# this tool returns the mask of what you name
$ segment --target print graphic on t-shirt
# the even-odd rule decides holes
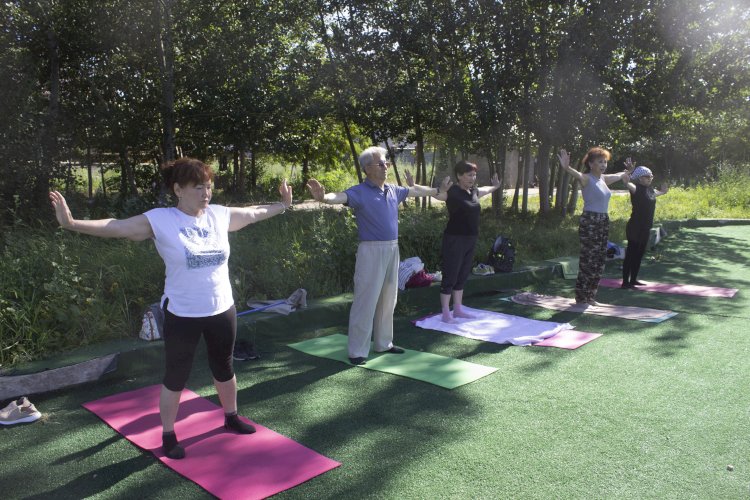
[[[183,244],[185,249],[186,259],[188,269],[194,269],[222,265],[227,259],[226,253],[221,245],[216,231],[210,228],[184,227],[180,229],[180,239]]]

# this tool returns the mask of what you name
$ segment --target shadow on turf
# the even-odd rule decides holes
[[[75,478],[52,490],[30,496],[22,497],[26,500],[47,500],[51,498],[60,499],[80,499],[103,493],[122,480],[149,467],[153,464],[153,457],[145,454],[104,466]]]
[[[82,450],[67,455],[52,462],[52,465],[61,465],[72,462],[81,460],[89,457],[101,451],[107,447],[121,440],[123,436],[116,434],[109,438],[96,444]]]

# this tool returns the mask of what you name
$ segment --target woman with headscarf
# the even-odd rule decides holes
[[[656,198],[668,192],[667,184],[663,183],[660,190],[655,190],[651,185],[653,181],[653,175],[651,170],[644,166],[639,166],[632,170],[632,161],[629,157],[626,161],[626,166],[631,170],[630,181],[625,184],[630,192],[632,209],[631,216],[626,225],[626,236],[628,241],[623,266],[623,279],[621,287],[627,289],[644,284],[637,280],[639,269],[649,240],[655,212]]]

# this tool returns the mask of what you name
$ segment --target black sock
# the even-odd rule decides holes
[[[241,434],[251,434],[257,431],[253,426],[242,421],[239,418],[236,411],[230,414],[225,414],[225,422],[224,427],[227,429],[233,430]]]
[[[185,457],[185,451],[178,443],[175,432],[171,431],[172,432],[164,432],[162,438],[163,443],[162,447],[164,452],[167,457],[174,459],[181,459]]]

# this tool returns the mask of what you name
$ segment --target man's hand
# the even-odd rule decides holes
[[[325,188],[315,179],[310,179],[307,183],[307,187],[314,199],[319,202],[324,202]]]

